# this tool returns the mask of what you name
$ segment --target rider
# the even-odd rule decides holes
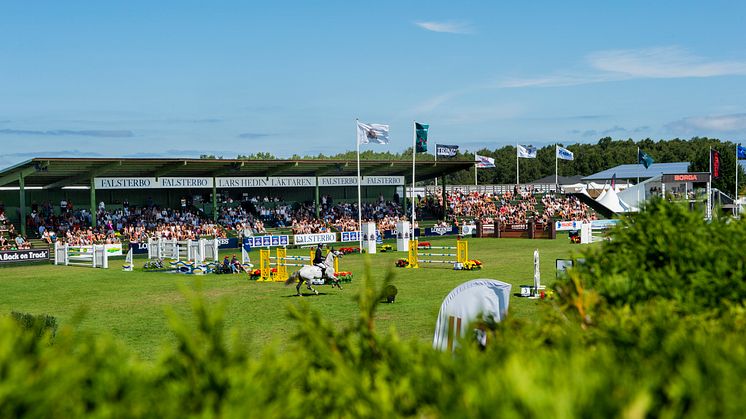
[[[321,269],[322,277],[322,279],[325,275],[326,267],[322,253],[323,244],[319,243],[315,252],[315,255],[313,260],[313,264]]]

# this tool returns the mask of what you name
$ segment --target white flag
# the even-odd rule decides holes
[[[367,124],[359,122],[357,124],[357,138],[359,144],[366,144],[370,143],[385,144],[389,144],[389,126],[380,124]]]
[[[517,145],[517,156],[520,158],[536,158],[537,156],[537,149],[530,145],[528,146]]]
[[[566,160],[574,160],[574,154],[570,151],[569,150],[559,146],[556,146],[556,158]]]
[[[494,162],[494,158],[492,158],[485,156],[481,156],[477,154],[475,154],[475,160],[477,169],[478,168],[492,168],[496,167]]]

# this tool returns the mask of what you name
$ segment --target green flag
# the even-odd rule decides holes
[[[638,164],[642,164],[646,169],[650,167],[653,163],[654,161],[652,157],[646,153],[641,150],[638,149]]]
[[[428,133],[429,125],[417,123],[415,121],[416,139],[416,153],[422,153],[427,152],[427,137]]]

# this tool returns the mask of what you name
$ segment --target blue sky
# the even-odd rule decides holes
[[[156,156],[189,157],[207,153],[229,157],[263,151],[282,157],[298,154],[334,153],[355,148],[354,120],[391,124],[391,150],[412,146],[412,120],[431,124],[430,141],[462,145],[462,149],[495,148],[517,142],[535,144],[593,142],[603,136],[638,139],[707,136],[742,142],[746,129],[746,3],[730,1],[590,2],[454,2],[450,1],[304,2],[138,2],[5,2],[0,4],[0,167],[36,156]]]

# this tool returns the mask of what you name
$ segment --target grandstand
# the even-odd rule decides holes
[[[63,203],[74,209],[84,208],[92,227],[96,227],[97,217],[93,217],[102,202],[107,209],[121,208],[126,205],[141,206],[157,205],[167,208],[195,207],[217,222],[219,205],[242,201],[255,195],[295,202],[313,202],[315,215],[320,216],[321,196],[328,196],[336,202],[351,202],[357,199],[356,160],[260,160],[204,159],[76,158],[34,158],[0,171],[0,204],[9,222],[18,225],[21,235],[26,235],[26,224],[20,221],[26,219],[33,207],[43,202],[51,202],[57,212],[57,205]],[[361,160],[360,164],[363,201],[373,201],[382,196],[392,200],[397,187],[404,187],[402,201],[406,199],[406,187],[411,184],[412,162],[406,161]],[[417,162],[417,182],[440,177],[444,187],[446,175],[474,167],[472,162],[452,160],[433,162]]]
[[[236,248],[242,238],[272,234],[300,235],[333,232],[357,232],[357,167],[354,161],[329,160],[271,161],[163,159],[104,159],[36,158],[0,172],[0,250],[49,247],[57,241],[73,246],[112,245],[126,243],[138,253],[146,252],[148,239],[161,238],[185,241],[208,237],[220,238],[227,247]],[[464,224],[494,223],[505,228],[531,224],[544,231],[551,228],[555,219],[589,222],[598,217],[596,212],[578,199],[528,185],[490,192],[466,191],[445,182],[445,175],[473,167],[470,161],[418,162],[417,182],[441,177],[440,187],[407,194],[407,186],[411,184],[411,161],[362,161],[363,220],[372,221],[383,238],[395,238],[397,222],[409,219],[407,196],[417,199],[415,228],[419,234],[459,234]]]

